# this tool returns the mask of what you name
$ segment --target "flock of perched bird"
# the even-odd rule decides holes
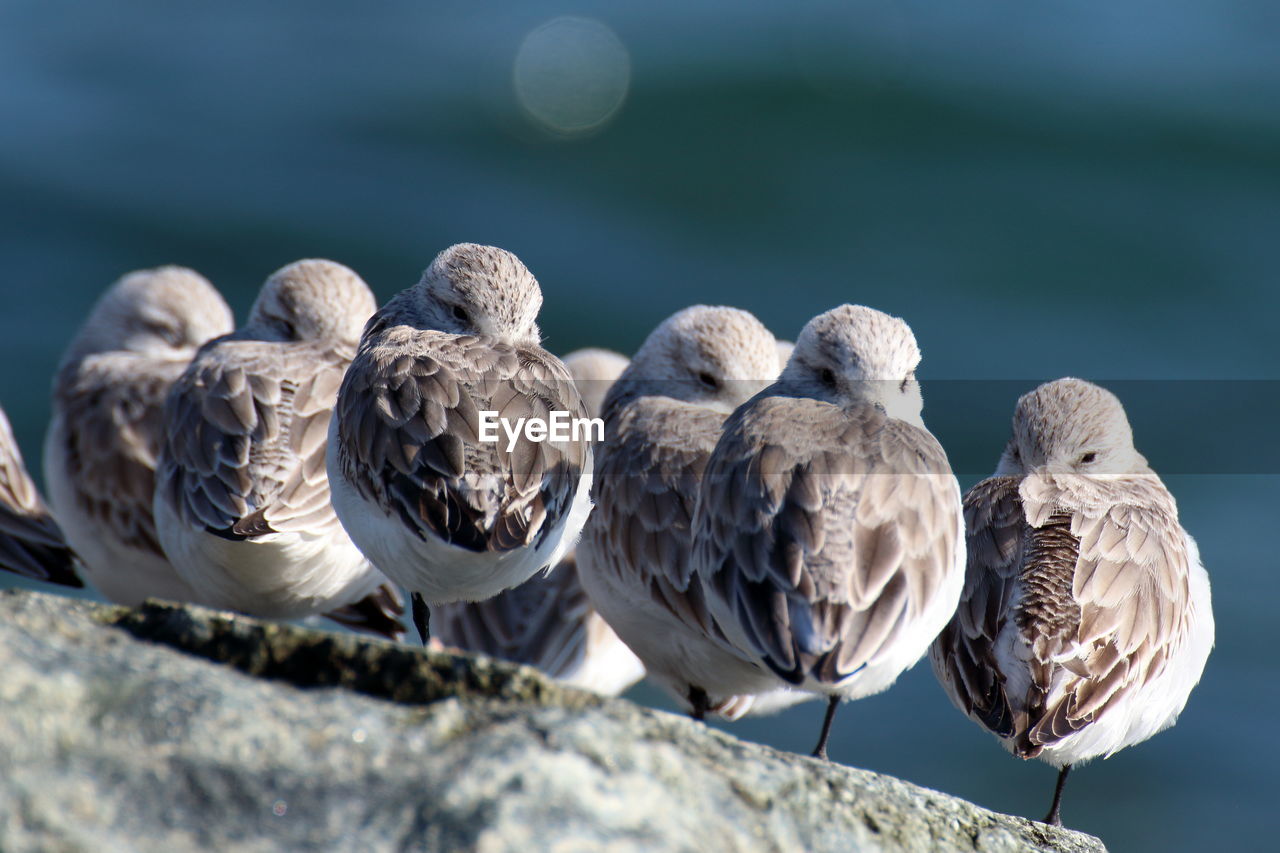
[[[1058,823],[1062,787],[1071,765],[1130,746],[1173,724],[1203,672],[1214,635],[1208,578],[1170,494],[1136,449],[1121,402],[1107,390],[1074,378],[1046,383],[1020,398],[996,472],[962,497],[944,451],[921,421],[920,350],[906,322],[863,306],[841,305],[810,320],[791,349],[745,310],[687,307],[657,326],[632,358],[590,349],[559,359],[540,346],[538,282],[511,252],[461,243],[440,253],[420,281],[381,307],[356,273],[329,260],[299,260],[268,277],[241,329],[210,282],[186,268],[166,267],[128,274],[102,296],[68,348],[56,377],[44,458],[52,515],[27,476],[7,422],[0,413],[0,566],[28,577],[77,587],[85,580],[110,600],[133,606],[150,597],[193,602],[278,620],[326,616],[355,629],[400,637],[406,590],[421,638],[535,665],[573,684],[615,695],[647,673],[697,716],[767,713],[816,695],[829,700],[815,755],[823,756],[838,702],[883,691],[927,652],[951,701],[1016,754],[1061,768],[1048,822]],[[483,441],[480,420],[486,412],[529,423],[558,413],[603,419],[604,437],[523,434],[510,442]]]

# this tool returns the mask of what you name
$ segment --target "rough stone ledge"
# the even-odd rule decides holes
[[[31,592],[0,593],[0,819],[0,850],[334,849],[407,850],[672,850],[1097,851],[1105,848],[1090,836],[988,811],[956,798],[867,771],[834,765],[744,742],[689,720],[556,685],[529,668],[254,620],[198,608],[152,603],[134,611]]]
[[[338,687],[369,696],[409,705],[426,705],[448,697],[497,699],[571,708],[598,706],[605,700],[594,694],[561,686],[541,676],[537,670],[484,657],[452,654],[348,634],[338,634],[280,623],[264,622],[226,612],[150,600],[137,609],[91,605],[90,615],[101,623],[124,629],[138,639],[171,647],[228,666],[254,677],[286,682],[301,688]]]

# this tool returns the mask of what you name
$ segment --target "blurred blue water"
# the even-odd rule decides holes
[[[1064,373],[1109,379],[1280,379],[1273,334],[1280,226],[1280,8],[1263,0],[1086,0],[1063,7],[996,1],[978,9],[912,0],[734,4],[647,3],[627,11],[602,2],[386,3],[373,10],[332,1],[269,5],[241,0],[197,7],[144,0],[94,5],[13,0],[0,7],[0,398],[29,457],[37,459],[52,371],[68,338],[102,288],[127,269],[177,261],[205,272],[243,317],[258,285],[272,269],[301,256],[324,255],[355,266],[383,299],[411,283],[440,247],[467,238],[515,250],[543,282],[546,344],[559,352],[590,343],[630,351],[661,318],[695,300],[741,305],[789,339],[811,315],[842,301],[860,301],[907,317],[922,343],[925,379],[1012,379],[1008,400],[964,407],[959,382],[926,387],[926,418],[964,463],[965,486],[995,463],[1018,389]],[[1115,850],[1267,847],[1280,746],[1271,730],[1277,694],[1270,605],[1280,591],[1274,553],[1261,545],[1280,500],[1274,448],[1257,468],[1248,442],[1266,440],[1276,404],[1271,382],[1242,393],[1152,394],[1134,418],[1140,447],[1165,471],[1213,574],[1220,643],[1179,727],[1072,777],[1064,813],[1069,824],[1100,834]],[[951,708],[924,666],[886,694],[841,709],[831,755],[1017,813],[1043,813],[1053,781],[1049,767],[1017,763]],[[631,55],[631,92],[611,123],[583,139],[558,139],[533,126],[516,103],[510,74],[523,35],[561,13],[594,16],[612,27]],[[774,719],[730,726],[742,736],[801,751],[811,747],[821,710],[811,704]]]

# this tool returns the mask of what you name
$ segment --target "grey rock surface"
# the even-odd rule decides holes
[[[887,777],[747,744],[686,719],[557,686],[526,668],[156,603],[134,611],[19,590],[0,596],[0,851],[185,850],[772,851],[1103,850],[1096,838],[987,811],[964,801]]]

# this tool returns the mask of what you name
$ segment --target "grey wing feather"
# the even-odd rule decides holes
[[[160,486],[183,520],[226,538],[241,539],[277,532],[314,531],[336,526],[324,465],[326,436],[337,389],[350,356],[318,345],[225,340],[203,351],[175,384],[166,401],[167,431]]]
[[[655,397],[635,400],[608,421],[605,444],[599,453],[593,486],[599,496],[587,529],[596,553],[609,555],[614,570],[635,573],[653,601],[686,623],[705,631],[714,632],[701,584],[693,572],[692,526],[698,483],[720,432],[724,416],[709,409]]]
[[[1002,477],[983,480],[968,491],[964,497],[967,555],[965,583],[956,615],[935,640],[933,657],[936,671],[967,714],[1001,737],[1011,737],[1015,730],[1014,711],[1004,690],[1004,680],[994,656],[994,643],[1009,612],[1011,596],[1022,565],[1026,526],[1016,478]]]
[[[1062,508],[1072,502],[1038,481],[1030,484],[1031,506],[1024,500],[1029,490],[1014,478],[993,478],[976,485],[966,497],[969,557],[966,586],[957,615],[939,637],[934,661],[967,712],[1000,736],[1013,739],[1016,753],[1028,759],[1090,724],[1116,702],[1163,671],[1170,651],[1185,633],[1189,598],[1185,541],[1171,499],[1159,484],[1131,480],[1129,499],[1090,512]],[[1030,685],[1026,695],[1008,695],[995,648],[997,637],[1011,622],[1028,648]]]
[[[591,608],[578,579],[575,559],[568,557],[548,574],[539,573],[524,583],[485,601],[451,603],[433,609],[432,626],[438,638],[446,644],[510,661],[534,666],[555,677],[565,676],[586,657],[588,640],[586,622]]]
[[[380,636],[393,641],[401,639],[406,632],[401,618],[405,611],[403,597],[395,587],[389,584],[382,584],[373,592],[356,602],[326,613],[327,618],[353,631]]]
[[[55,386],[55,400],[65,422],[63,449],[68,479],[74,483],[80,509],[114,531],[123,544],[163,557],[152,515],[156,462],[163,439],[163,409],[165,394],[186,365],[178,362],[160,362],[128,354],[112,353],[88,358],[61,371]]]
[[[366,344],[347,372],[338,401],[339,460],[348,481],[367,499],[387,507],[421,536],[434,536],[472,551],[506,551],[537,543],[567,516],[581,476],[590,469],[590,447],[585,434],[570,442],[520,442],[508,453],[505,439],[495,443],[479,441],[479,412],[496,410],[501,418],[548,418],[553,410],[568,411],[573,418],[587,417],[581,400],[562,364],[539,351],[517,349],[484,338],[462,337],[398,328],[382,333],[398,345],[386,349]],[[403,354],[416,346],[421,355]]]
[[[6,417],[0,409],[0,568],[25,577],[72,587],[82,587],[83,583],[74,571],[74,557],[26,470],[19,450]]]
[[[797,685],[810,678],[835,685],[894,647],[896,636],[932,601],[952,567],[957,546],[959,494],[943,451],[930,434],[871,409],[837,415],[833,406],[805,399],[761,398],[732,416],[707,468],[698,524],[698,561],[755,655],[780,677]]]
[[[1057,522],[1071,572],[1060,580],[1052,598],[1073,604],[1074,629],[1058,641],[1053,630],[1046,632],[1047,642],[1033,646],[1033,692],[1029,702],[1026,730],[1019,732],[1018,748],[1029,756],[1090,724],[1164,671],[1171,654],[1186,636],[1190,614],[1189,569],[1185,535],[1178,522],[1172,498],[1152,474],[1110,484],[1126,490],[1125,500],[1117,500],[1104,510],[1055,513],[1032,534],[1038,539]],[[1024,576],[1055,575],[1051,561],[1029,551]],[[1048,615],[1023,608],[1023,619],[1058,627]],[[1029,509],[1028,519],[1039,514]]]

